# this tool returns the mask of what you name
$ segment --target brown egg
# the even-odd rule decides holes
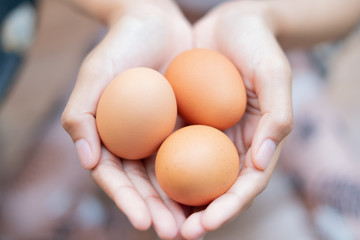
[[[206,49],[192,49],[182,53],[174,58],[167,68],[165,76],[173,87],[177,101],[179,114],[188,122],[192,124],[202,124],[212,126],[222,130],[231,127],[239,121],[243,115],[246,107],[247,98],[243,81],[235,65],[223,55],[215,51]]]
[[[148,68],[140,67],[130,69],[121,73],[106,87],[99,101],[96,114],[96,122],[99,135],[105,147],[117,156],[127,159],[140,159],[151,155],[157,150],[165,138],[173,131],[177,116],[176,99],[173,91],[167,80],[158,72]]]
[[[231,140],[221,131],[212,127],[203,125],[192,125],[177,130],[166,139],[161,146],[157,154],[155,162],[155,171],[158,182],[166,194],[174,200],[186,205],[199,206],[207,204],[227,191],[237,179],[239,171],[239,158],[237,150]]]

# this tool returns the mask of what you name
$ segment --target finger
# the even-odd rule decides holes
[[[100,152],[100,141],[96,131],[95,120],[93,115],[89,113],[80,113],[76,116],[72,116],[71,113],[65,112],[62,118],[62,123],[64,127],[71,136],[75,144],[75,145],[81,165],[86,169],[92,169],[98,163]]]
[[[151,183],[148,177],[142,161],[127,160],[123,162],[123,168],[136,190],[137,190],[146,203],[148,208],[151,215],[152,222],[157,233],[163,239],[171,239],[176,236],[178,231],[176,222],[172,214],[167,207]]]
[[[62,116],[62,125],[72,138],[75,144],[81,164],[84,168],[89,169],[93,168],[98,163],[100,156],[100,140],[96,128],[95,116],[97,103],[103,90],[107,84],[112,79],[112,75],[106,75],[107,70],[102,69],[103,73],[100,73],[101,66],[95,62],[97,55],[86,58],[80,70],[76,84],[66,106]],[[92,60],[94,56],[95,60]]]
[[[241,71],[244,77],[244,82],[251,97],[248,96],[248,101],[247,112],[252,108],[259,109],[260,118],[251,142],[251,155],[254,166],[258,169],[264,171],[269,165],[275,150],[281,141],[289,134],[292,129],[293,124],[291,73],[290,66],[287,59],[272,33],[267,30],[259,27],[259,34],[256,30],[253,35],[248,36],[248,39],[243,39],[232,51],[227,53]],[[259,46],[259,49],[250,49],[243,46]],[[256,96],[256,102],[254,99],[253,92]],[[246,59],[251,59],[251,61],[246,61]]]
[[[104,148],[102,148],[102,152],[99,164],[91,172],[92,176],[95,181],[116,204],[119,209],[126,215],[134,227],[140,230],[147,230],[151,225],[151,216],[147,206],[143,199],[134,187],[122,168],[120,161],[113,155]]]
[[[74,141],[78,156],[82,166],[86,169],[91,169],[95,167],[99,160],[100,156],[100,140],[96,128],[95,118],[93,114],[89,112],[84,111],[84,109],[78,110],[76,108],[72,108],[69,103],[62,116],[62,124],[64,128],[70,135]]]
[[[177,228],[177,232],[180,228],[180,227],[185,220],[186,218],[185,212],[181,205],[170,198],[166,195],[166,194],[161,188],[157,180],[154,167],[155,165],[155,155],[154,155],[147,159],[146,158],[145,164],[147,171],[148,176],[155,190],[158,194],[172,215],[175,221]]]
[[[244,165],[237,180],[227,192],[212,202],[205,210],[201,220],[203,227],[208,231],[212,231],[219,228],[224,224],[232,220],[242,212],[248,209],[252,205],[255,198],[257,196],[266,188],[270,179],[272,171],[275,166],[276,162],[281,150],[284,140],[279,146],[273,157],[272,164],[265,172],[254,168],[252,163],[250,151],[246,155]]]
[[[278,43],[273,33],[265,21],[260,17],[256,17],[252,14],[242,16],[238,14],[238,21],[236,25],[231,25],[227,28],[217,28],[220,36],[218,43],[219,49],[231,59],[235,63],[242,74],[248,94],[253,93],[257,96],[257,103],[253,104],[253,100],[248,99],[248,106],[252,104],[260,110],[261,117],[258,123],[251,145],[251,154],[254,165],[260,170],[265,170],[269,164],[273,154],[278,145],[288,134],[291,130],[293,124],[291,86],[291,71],[290,66],[286,57]],[[226,17],[227,21],[232,20]]]
[[[186,218],[186,212],[182,206],[178,203],[174,201],[166,195],[166,194],[161,188],[157,180],[155,173],[155,167],[154,169],[156,156],[155,154],[150,157],[144,160],[145,166],[147,173],[148,177],[156,192],[162,200],[163,202],[170,212],[175,221],[177,234],[178,233],[179,235],[179,230]],[[176,123],[176,125],[174,131],[181,128],[185,126],[186,124],[183,119],[179,116],[178,117]],[[162,225],[159,225],[157,229],[158,235],[162,231],[165,227],[159,227]],[[170,230],[170,228],[166,226],[168,232],[169,231],[173,232],[175,230]],[[178,236],[174,239],[182,239],[181,236],[177,235]]]
[[[292,98],[291,93],[291,71],[286,58],[282,53],[280,48],[277,44],[277,53],[270,51],[264,58],[262,63],[258,67],[254,76],[256,84],[257,96],[258,94],[261,115],[252,143],[251,152],[254,165],[261,170],[265,170],[269,165],[275,150],[279,144],[290,132],[292,130],[293,124]]]
[[[203,226],[201,220],[204,211],[198,211],[200,212],[196,212],[189,216],[184,223],[181,229],[181,233],[184,238],[187,239],[202,239],[207,232]]]
[[[247,204],[251,202],[263,189],[263,180],[260,175],[250,174],[252,175],[248,175],[240,176],[237,181],[229,191],[212,202],[205,211],[202,217],[201,222],[204,228],[208,231],[212,231],[217,229],[235,217],[247,208]]]

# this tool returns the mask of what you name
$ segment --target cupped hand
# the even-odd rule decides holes
[[[99,45],[91,52],[82,65],[77,82],[63,115],[63,125],[75,142],[82,165],[88,169],[92,169],[92,176],[101,188],[109,195],[137,229],[145,230],[153,225],[160,237],[166,239],[175,237],[180,227],[183,238],[194,239],[200,237],[208,231],[217,229],[249,206],[253,200],[266,186],[276,163],[275,151],[280,149],[280,144],[292,128],[291,83],[290,69],[287,60],[275,38],[273,26],[266,21],[266,6],[259,3],[251,3],[233,2],[222,5],[207,15],[195,25],[194,29],[197,46],[216,50],[226,55],[237,65],[244,79],[247,91],[248,101],[247,110],[241,122],[226,132],[233,140],[239,151],[243,167],[237,180],[229,191],[214,201],[204,210],[199,210],[187,217],[186,211],[178,204],[169,199],[160,189],[154,174],[154,157],[139,161],[128,161],[119,159],[102,147],[95,126],[95,110],[102,91],[115,76],[126,69],[137,66],[145,66],[162,71],[173,57],[184,50],[194,47],[191,27],[174,5],[166,1],[156,7],[149,1],[139,6],[121,9],[119,17],[112,20],[108,33]]]
[[[137,161],[128,161],[117,158],[102,146],[97,131],[95,121],[97,103],[104,89],[111,80],[117,75],[128,68],[142,66],[163,71],[172,58],[181,52],[193,47],[193,38],[191,26],[186,20],[176,6],[170,1],[147,1],[128,1],[127,6],[121,6],[117,12],[114,8],[114,14],[111,18],[109,30],[105,37],[91,52],[84,61],[80,70],[76,84],[65,109],[62,118],[63,125],[70,135],[75,143],[80,161],[83,167],[90,170],[95,181],[112,199],[116,204],[127,216],[132,224],[138,229],[144,230],[153,225],[161,238],[172,238],[177,234],[180,224],[185,218],[184,212],[182,208],[167,198],[158,188],[153,171],[153,158]]]
[[[240,122],[232,128],[225,131],[234,142],[238,150],[243,165],[238,178],[232,187],[224,194],[215,200],[203,210],[194,213],[187,218],[182,227],[181,231],[183,236],[188,239],[193,239],[203,236],[206,232],[215,230],[232,219],[250,206],[256,196],[265,189],[276,164],[278,152],[284,139],[291,130],[293,125],[291,93],[291,71],[286,57],[276,39],[276,29],[271,17],[271,12],[266,3],[234,1],[220,5],[197,22],[194,27],[194,34],[196,41],[196,47],[208,48],[221,52],[233,61],[241,73],[246,87],[248,102],[246,111]]]

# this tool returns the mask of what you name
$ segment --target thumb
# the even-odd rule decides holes
[[[292,98],[291,93],[291,71],[288,62],[283,54],[277,54],[277,58],[272,53],[272,58],[264,61],[266,65],[258,67],[254,75],[257,87],[257,92],[261,114],[251,146],[251,159],[256,168],[264,171],[269,165],[276,149],[282,140],[289,134],[292,129],[293,125]]]
[[[65,110],[62,119],[62,123],[65,130],[69,133],[73,140],[82,166],[86,169],[90,169],[94,168],[97,164],[99,159],[100,153],[100,141],[97,135],[95,123],[95,120],[92,114],[86,113],[79,113],[75,115],[71,113],[72,111]]]
[[[85,169],[91,169],[96,166],[100,158],[101,146],[99,137],[97,131],[95,117],[95,113],[98,99],[100,98],[101,90],[105,87],[96,86],[97,83],[89,84],[89,79],[96,79],[96,73],[88,68],[86,60],[80,70],[77,82],[62,115],[62,124],[65,130],[69,133],[75,144],[80,162]]]

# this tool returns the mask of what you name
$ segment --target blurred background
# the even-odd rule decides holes
[[[143,232],[133,229],[127,219],[93,182],[88,171],[81,168],[71,139],[62,128],[60,118],[68,97],[75,82],[78,70],[82,61],[91,48],[97,43],[106,30],[102,25],[78,12],[63,1],[28,1],[15,0],[0,2],[1,45],[0,52],[0,239],[158,239],[153,229]],[[353,240],[360,239],[360,183],[359,178],[360,109],[358,104],[360,80],[360,31],[355,31],[339,41],[318,46],[310,51],[298,50],[287,53],[293,69],[295,128],[289,137],[269,185],[257,199],[252,207],[233,221],[217,231],[208,234],[205,239],[222,239],[267,240],[292,239],[307,240],[316,239]]]

